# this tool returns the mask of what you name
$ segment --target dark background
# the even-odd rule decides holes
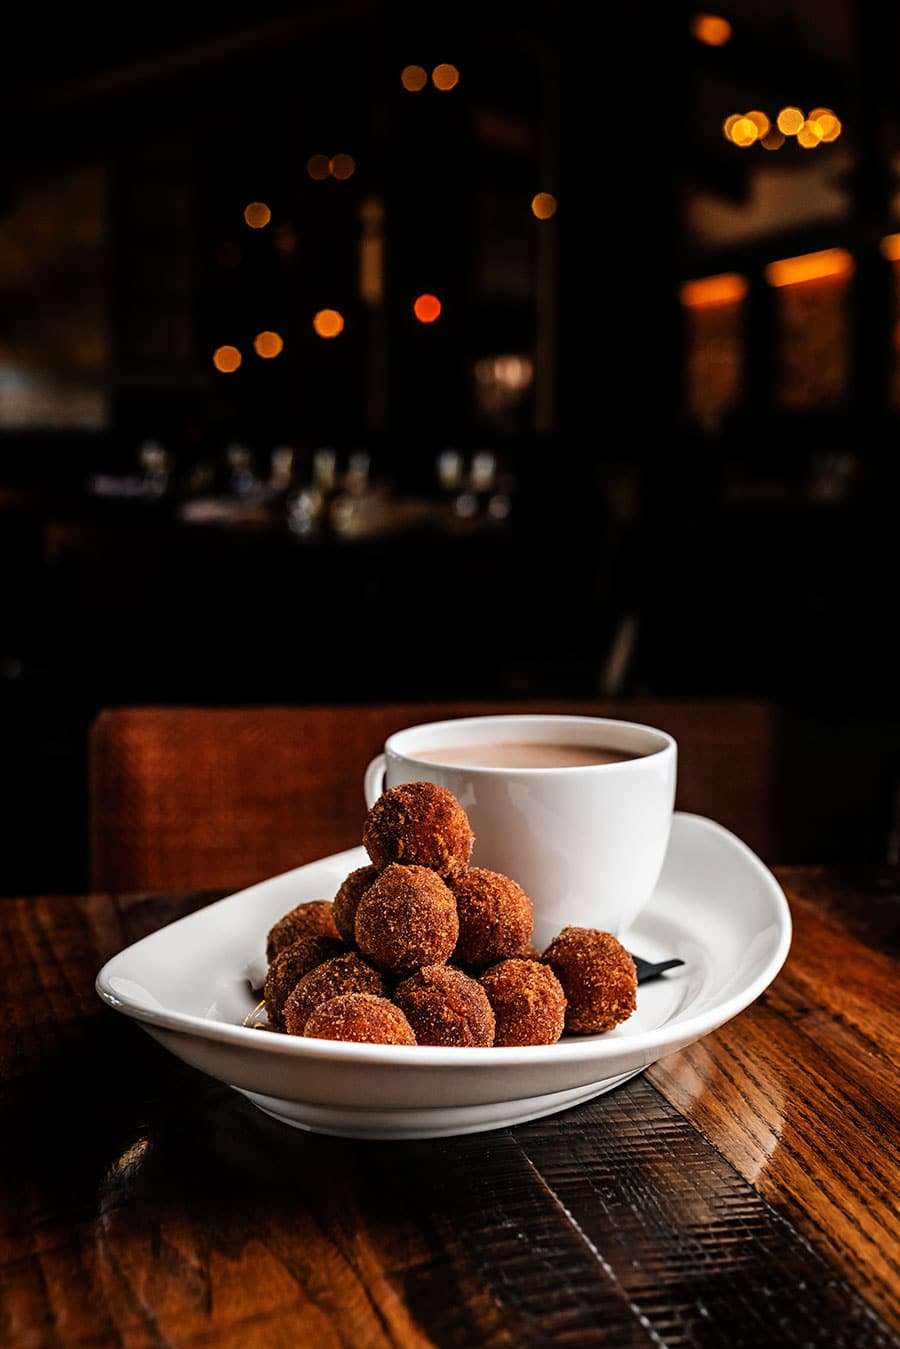
[[[900,227],[897,187],[897,37],[894,5],[728,4],[731,40],[714,48],[693,35],[694,6],[670,4],[607,11],[571,4],[387,5],[363,3],[255,7],[234,23],[162,6],[120,22],[101,9],[17,18],[7,38],[0,213],[0,735],[0,891],[70,890],[85,886],[85,735],[100,707],[128,703],[346,702],[399,699],[629,696],[759,698],[789,707],[801,756],[833,773],[848,801],[840,824],[792,860],[869,860],[889,853],[898,758],[896,596],[899,290],[889,240]],[[843,134],[815,149],[736,147],[721,132],[728,114],[793,105],[834,109]],[[840,249],[850,270],[774,287],[770,262]],[[476,454],[492,455],[493,474],[481,490],[441,487],[438,456],[451,449],[467,473]],[[401,70],[456,64],[457,87],[406,92]],[[721,275],[741,278],[741,301],[692,300],[689,283]],[[353,175],[316,181],[306,170],[310,155],[353,155]],[[339,338],[318,338],[311,319],[323,307],[345,316]],[[323,448],[335,454],[336,484],[309,495]],[[423,292],[442,299],[437,323],[417,323],[411,304]],[[260,360],[252,341],[264,329],[284,337],[281,356]],[[240,369],[220,374],[212,354],[226,342],[242,350]],[[271,224],[251,231],[242,214],[252,200],[270,205]],[[364,492],[341,481],[360,453],[369,467]],[[556,214],[539,221],[529,207],[536,191],[555,195]],[[290,481],[272,481],[273,451],[289,450]]]

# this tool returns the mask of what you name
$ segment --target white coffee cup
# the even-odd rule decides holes
[[[638,723],[598,717],[544,714],[512,714],[462,718],[413,726],[392,734],[366,769],[363,787],[369,809],[384,789],[413,781],[429,781],[449,788],[466,811],[475,839],[471,863],[515,879],[532,899],[535,915],[534,942],[541,951],[564,925],[594,927],[619,935],[632,923],[651,896],[661,870],[670,834],[676,785],[677,747],[674,738],[664,730]],[[535,754],[553,759],[552,746],[579,746],[587,759],[598,749],[635,756],[612,762],[592,762],[574,766],[514,766],[464,761],[471,746],[473,760],[489,758],[497,746],[517,744],[519,756],[534,753],[521,747],[542,746]],[[440,751],[462,758],[462,762],[438,762]]]

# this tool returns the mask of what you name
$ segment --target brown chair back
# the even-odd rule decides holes
[[[419,722],[489,712],[539,711],[611,716],[660,726],[672,732],[680,746],[677,808],[711,816],[736,832],[768,861],[779,859],[775,784],[780,724],[779,710],[762,702],[608,700],[571,702],[419,703],[356,706],[126,707],[102,711],[89,731],[89,819],[92,889],[119,891],[237,888],[360,843],[365,813],[363,770],[391,732]]]

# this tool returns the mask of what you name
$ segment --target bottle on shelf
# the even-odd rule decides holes
[[[229,494],[239,498],[255,498],[260,496],[263,485],[254,468],[251,451],[245,443],[234,440],[227,445],[225,455],[227,470],[227,485]]]
[[[172,480],[172,465],[171,456],[159,440],[147,438],[140,445],[138,457],[142,475],[142,494],[155,499],[160,499],[169,492]]]
[[[268,485],[272,493],[277,496],[284,496],[289,490],[293,481],[295,466],[295,454],[294,447],[288,444],[282,444],[274,447],[271,453],[268,480]]]

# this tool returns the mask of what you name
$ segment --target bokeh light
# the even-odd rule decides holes
[[[692,17],[690,28],[691,33],[694,38],[705,45],[716,47],[725,46],[732,36],[732,29],[730,23],[724,18],[718,15],[707,13],[698,13]]]
[[[474,364],[477,403],[483,411],[496,413],[514,406],[533,382],[534,366],[530,356],[510,353],[481,357]],[[475,463],[473,459],[472,469],[474,478]]]
[[[842,131],[842,124],[839,118],[829,110],[817,109],[810,116],[810,120],[816,122],[822,131],[821,140],[826,143],[831,143],[838,139]]]
[[[413,64],[405,67],[401,73],[401,83],[406,91],[417,92],[424,88],[428,79],[426,70],[422,66]]]
[[[453,89],[459,83],[459,71],[453,64],[443,63],[436,66],[432,72],[432,81],[435,88],[441,91],[447,91]]]
[[[855,269],[854,257],[845,249],[833,248],[771,262],[765,269],[766,280],[774,287],[784,286],[822,279],[850,276]]]
[[[830,109],[822,107],[813,109],[807,118],[799,107],[788,105],[781,109],[774,125],[766,113],[758,109],[752,109],[743,114],[731,114],[722,123],[723,136],[742,149],[758,143],[771,152],[785,145],[785,136],[796,136],[801,147],[810,149],[823,142],[837,140],[842,130],[840,121]]]
[[[433,323],[440,315],[442,310],[441,301],[434,295],[427,292],[416,297],[413,308],[416,318],[423,323]]]
[[[817,148],[822,139],[822,131],[820,125],[817,121],[806,119],[797,132],[797,142],[805,149]]]
[[[264,330],[257,334],[254,340],[254,349],[259,357],[266,359],[276,358],[283,350],[284,342],[280,334],[272,330]]]
[[[341,153],[332,157],[329,162],[329,169],[331,174],[335,179],[342,180],[349,179],[353,174],[356,167],[355,160],[348,154]]]
[[[251,229],[262,229],[271,221],[271,210],[265,202],[255,201],[248,204],[244,210],[244,220]]]
[[[786,136],[792,136],[797,134],[805,120],[803,112],[798,107],[790,105],[781,109],[776,119],[779,130]]]
[[[756,126],[758,135],[760,139],[766,136],[771,127],[771,122],[768,116],[764,112],[755,109],[747,112],[745,116]]]
[[[740,148],[746,148],[754,144],[759,137],[759,131],[755,123],[748,117],[744,116],[739,118],[734,124],[731,131],[731,141]]]
[[[327,179],[331,171],[329,157],[323,154],[313,154],[307,161],[306,167],[308,176],[316,181],[321,181]]]
[[[554,215],[558,207],[557,200],[553,194],[545,192],[539,192],[532,198],[531,209],[534,216],[540,220],[548,219]]]
[[[343,330],[345,325],[343,317],[340,312],[334,309],[326,308],[317,312],[313,319],[313,327],[318,336],[330,339],[338,336]]]
[[[223,373],[231,373],[237,370],[242,362],[242,356],[239,349],[231,345],[222,345],[216,349],[213,355],[213,362],[216,369]]]
[[[785,143],[785,135],[773,126],[769,130],[760,140],[760,145],[765,149],[769,151],[774,151],[780,149]]]
[[[748,291],[748,280],[739,273],[724,273],[689,281],[682,284],[680,291],[680,301],[686,308],[704,308],[735,303],[744,299]]]

